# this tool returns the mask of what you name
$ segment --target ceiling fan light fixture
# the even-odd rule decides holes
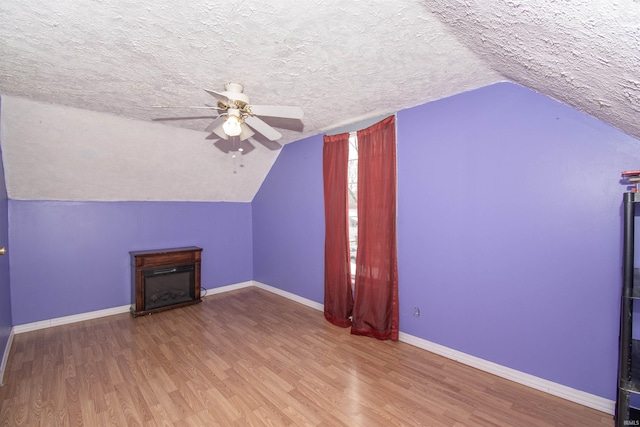
[[[223,129],[225,133],[229,136],[237,136],[242,133],[241,120],[237,115],[233,114],[229,114],[227,118],[223,124]]]

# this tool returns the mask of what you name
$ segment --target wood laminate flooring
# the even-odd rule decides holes
[[[401,342],[382,341],[354,335],[325,321],[321,312],[257,288],[252,287],[207,297],[201,304],[136,318],[123,314],[15,335],[5,375],[5,386],[0,387],[0,426],[309,426],[613,426],[612,416],[491,375]]]

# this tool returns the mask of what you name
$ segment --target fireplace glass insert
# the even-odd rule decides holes
[[[195,270],[193,265],[154,269],[144,271],[144,283],[145,309],[149,310],[190,301],[195,298]]]

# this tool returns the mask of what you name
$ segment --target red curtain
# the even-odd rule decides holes
[[[325,273],[324,314],[328,321],[340,327],[347,327],[351,325],[351,319],[353,304],[350,267],[348,227],[348,195],[347,186],[348,176],[349,134],[346,133],[324,137],[323,154],[323,168],[325,211]]]
[[[396,229],[396,154],[395,117],[391,116],[370,127],[357,132],[358,144],[358,244],[356,264],[355,291],[351,333],[383,339],[398,340],[399,324],[397,262]]]

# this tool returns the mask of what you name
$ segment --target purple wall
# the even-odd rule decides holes
[[[0,257],[0,360],[2,360],[12,326],[11,295],[10,291],[9,254]],[[5,183],[3,164],[1,158],[1,150],[0,152],[0,246],[5,246],[9,250],[8,219],[8,201]],[[0,383],[2,383],[2,378],[0,378]]]
[[[621,170],[637,168],[640,161],[639,141],[591,117],[530,90],[505,82],[398,113],[399,219],[399,274],[402,331],[533,375],[614,400],[615,396],[619,322],[621,246],[621,200],[625,187],[619,184]],[[420,306],[422,317],[412,318],[412,307]]]
[[[322,136],[315,136],[289,145],[285,145],[253,201],[253,236],[254,280],[276,287],[314,301],[322,303],[324,290],[324,209],[322,171]]]
[[[511,368],[610,399],[615,399],[620,292],[621,202],[625,187],[619,184],[620,171],[640,165],[640,142],[598,120],[523,87],[505,82],[398,112],[398,252],[401,331]],[[254,279],[321,302],[323,289],[322,142],[321,136],[286,146],[254,201]],[[412,316],[414,306],[422,309],[419,319]]]
[[[253,275],[252,266],[251,207],[250,203],[146,202],[79,202],[21,201],[9,200],[9,211],[11,252],[11,280],[13,323],[16,325],[131,304],[131,288],[129,251],[189,246],[202,246],[202,287],[211,288],[251,280]]]

